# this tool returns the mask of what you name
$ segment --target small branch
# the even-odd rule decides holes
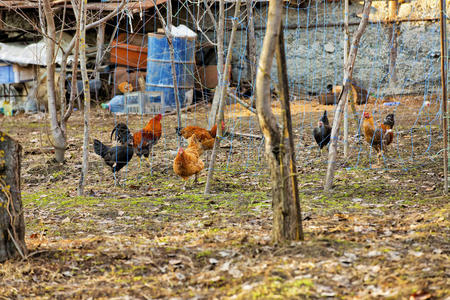
[[[214,28],[217,28],[217,23],[213,14],[211,10],[209,4],[208,6],[207,0],[203,0],[205,7],[205,9],[207,13],[210,17],[212,22],[213,22]]]
[[[208,127],[211,128],[216,122],[217,113],[221,96],[220,92],[221,92],[220,84],[223,82],[224,72],[228,74],[227,70],[224,69],[224,60],[223,62],[224,54],[224,33],[225,23],[224,4],[224,0],[220,0],[219,5],[219,21],[216,28],[217,28],[217,45],[216,49],[217,55],[217,73],[218,81],[219,85],[216,89],[213,100],[210,110],[208,118]]]
[[[10,237],[13,242],[13,243],[16,248],[16,249],[24,261],[26,259],[25,255],[24,255],[22,250],[20,246],[16,241],[14,236],[9,229],[8,227],[7,230],[7,231]],[[12,223],[11,225],[13,225]]]
[[[336,163],[338,134],[343,108],[345,103],[344,99],[347,99],[347,95],[350,87],[351,87],[351,80],[360,40],[367,26],[372,0],[365,0],[363,11],[363,17],[357,30],[354,35],[347,63],[345,67],[344,78],[343,83],[344,87],[340,93],[333,122],[329,150],[329,154],[327,171],[324,189],[328,192],[332,187]]]
[[[125,5],[126,4],[126,0],[122,0],[122,1],[118,7],[116,9],[106,16],[99,20],[90,24],[86,25],[86,30],[90,30],[90,29],[94,28],[100,24],[103,23],[107,22],[107,21],[117,15],[120,11]],[[67,53],[72,51],[75,45],[76,39],[74,36],[65,51]]]
[[[75,45],[75,49],[74,60],[72,64],[72,68],[71,89],[69,99],[69,106],[63,117],[61,121],[62,125],[66,123],[70,117],[73,111],[74,104],[75,98],[75,93],[78,93],[77,84],[77,72],[79,52],[79,47],[80,27],[77,23],[75,35],[74,37],[76,41]],[[67,60],[70,52],[65,53],[63,56],[63,61],[66,62],[64,69],[62,67],[61,74],[65,82],[66,72],[65,66],[67,65]],[[75,14],[77,17],[81,8],[80,5],[76,5],[75,1],[72,0],[72,4],[73,8],[78,8],[74,10]],[[81,109],[81,107],[78,108]]]
[[[83,91],[84,101],[84,127],[83,150],[83,157],[81,175],[78,190],[78,195],[80,196],[84,194],[84,190],[86,183],[88,173],[89,159],[89,131],[90,127],[89,123],[90,105],[90,95],[89,80],[86,67],[87,60],[86,55],[86,20],[87,10],[86,6],[87,2],[86,0],[81,0],[80,16],[77,19],[80,29],[80,67],[82,76],[84,93]],[[72,88],[77,90],[77,86],[72,86]]]
[[[257,139],[261,139],[265,138],[263,136],[250,134],[237,132],[232,132],[234,133],[229,134],[233,136],[238,136],[248,138]]]
[[[209,165],[207,180],[205,185],[205,189],[204,194],[207,195],[210,193],[210,187],[214,171],[214,167],[217,153],[217,150],[220,146],[220,141],[222,137],[222,126],[218,125],[217,128],[217,134],[215,140],[213,149]],[[232,53],[236,30],[239,24],[238,20],[240,9],[241,4],[241,0],[238,0],[235,7],[232,32],[231,32],[227,55],[225,63],[225,69],[226,71],[231,63]],[[217,124],[221,124],[223,122],[224,114],[224,107],[226,90],[229,78],[229,73],[225,72],[219,87],[221,89],[220,94],[219,107],[217,112],[218,114]],[[223,0],[220,1],[223,3]]]
[[[193,23],[195,23],[196,28],[208,42],[209,43],[212,45],[216,46],[217,44],[212,41],[211,40],[200,25],[200,20],[202,20],[206,12],[206,10],[201,17],[197,18],[196,18],[188,7],[186,7],[187,12],[190,14],[193,20]],[[206,0],[203,1],[205,1],[205,5],[211,14],[212,14],[209,8],[206,3]],[[213,19],[213,23],[216,24],[215,19]]]
[[[172,30],[171,15],[172,14],[171,3],[172,2],[168,1],[168,9],[167,13],[168,19],[168,23],[167,25],[157,5],[156,4],[155,0],[152,0],[154,4],[155,9],[159,17],[161,22],[163,25],[163,29],[169,45],[170,56],[172,73],[172,77],[174,93],[176,106],[177,118],[177,125],[180,129],[181,125],[181,110],[180,112],[181,106],[179,100],[178,88],[177,83],[177,77],[175,63],[175,58],[173,42],[171,31]],[[177,139],[178,144],[178,148],[181,147],[181,140],[179,136]]]
[[[252,107],[235,95],[233,93],[229,88],[227,91],[228,96],[229,96],[234,99],[234,100],[240,104],[245,108],[249,110],[251,112],[255,114],[256,114],[256,110],[252,108]]]

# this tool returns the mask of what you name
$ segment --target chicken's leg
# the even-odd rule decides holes
[[[205,151],[205,165],[208,166],[209,166],[208,162],[208,158],[209,158],[210,151]]]
[[[114,186],[120,186],[120,177],[118,172],[114,171],[113,170],[114,182]]]
[[[194,184],[198,184],[198,174],[194,174]]]
[[[116,173],[117,172],[113,171],[114,182],[114,186],[117,186],[117,178]]]
[[[377,166],[381,166],[381,159],[380,159],[382,155],[382,154],[381,150],[380,152],[377,152]]]

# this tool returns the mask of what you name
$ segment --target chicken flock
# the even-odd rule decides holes
[[[387,115],[382,123],[375,124],[373,117],[369,112],[364,112],[363,117],[363,122],[362,127],[365,141],[377,152],[377,163],[380,164],[381,158],[387,150],[387,146],[391,144],[394,138],[393,129],[395,122],[395,115],[391,113]],[[323,115],[318,122],[317,126],[313,130],[313,136],[319,147],[319,155],[321,154],[321,150],[330,142],[332,127],[329,123],[326,109]]]
[[[110,139],[119,142],[118,146],[108,146],[94,138],[94,150],[96,154],[102,157],[106,164],[110,167],[116,180],[116,173],[126,166],[135,154],[141,159],[142,155],[148,162],[152,147],[158,142],[162,134],[162,115],[159,114],[150,119],[144,128],[134,133],[133,134],[125,123],[118,123],[112,130]],[[176,133],[189,141],[186,149],[180,147],[173,163],[173,171],[187,182],[188,178],[195,176],[194,184],[197,182],[197,176],[204,168],[204,164],[201,157],[205,150],[209,150],[213,148],[216,136],[217,128],[217,123],[209,130],[195,126],[190,126],[183,128],[176,128]],[[225,125],[223,121],[221,124],[222,132],[225,132]]]
[[[125,123],[118,123],[112,130],[110,138],[118,142],[118,146],[108,146],[94,138],[94,150],[96,154],[102,157],[105,162],[110,168],[116,179],[116,173],[126,166],[135,154],[141,159],[142,155],[148,162],[152,147],[158,142],[162,134],[162,115],[159,114],[149,120],[145,127],[133,134]],[[196,126],[188,126],[184,128],[176,128],[176,133],[188,141],[187,148],[180,147],[173,162],[173,171],[187,182],[188,178],[195,175],[194,184],[198,181],[198,174],[203,170],[205,165],[201,157],[204,152],[213,148],[217,132],[217,123],[209,130]],[[375,124],[373,117],[369,112],[364,112],[362,126],[365,140],[377,153],[378,164],[380,164],[380,159],[394,139],[393,128],[395,123],[394,114],[388,114],[382,123]],[[319,157],[323,148],[329,144],[331,136],[332,127],[329,122],[326,109],[313,130],[312,134],[319,148]],[[222,121],[221,127],[223,133],[225,130],[225,125]]]

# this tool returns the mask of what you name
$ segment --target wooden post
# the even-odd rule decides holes
[[[351,80],[355,61],[360,40],[364,32],[368,22],[372,0],[365,0],[361,21],[358,28],[353,37],[352,43],[347,64],[345,68],[343,84],[344,87],[339,96],[339,102],[337,106],[333,122],[329,150],[329,154],[327,171],[324,188],[327,191],[331,190],[333,182],[336,163],[338,135],[344,101],[341,99],[346,99],[348,92],[351,87]]]
[[[447,94],[447,73],[448,61],[446,25],[446,0],[440,0],[440,27],[441,49],[441,73],[442,95],[442,105],[443,141],[443,145],[444,149],[443,153],[444,171],[444,193],[447,194],[448,192],[448,162],[448,151],[450,147],[448,139],[448,134],[449,126],[448,122],[449,116],[447,108],[448,101]]]
[[[207,179],[205,186],[204,194],[207,195],[210,193],[210,187],[212,179],[217,152],[220,146],[220,140],[223,134],[221,124],[224,118],[224,107],[225,103],[226,91],[228,85],[229,77],[229,73],[225,72],[224,76],[222,77],[222,81],[219,86],[220,90],[220,98],[219,102],[217,125],[217,132],[213,149],[211,155],[208,172]],[[234,44],[236,30],[239,23],[237,20],[240,12],[241,0],[238,0],[236,4],[234,14],[232,31],[230,37],[225,65],[225,69],[227,70],[231,64],[233,46]]]
[[[280,100],[283,106],[282,111],[283,122],[282,139],[282,143],[279,148],[284,148],[279,152],[288,157],[289,161],[289,173],[285,174],[286,165],[280,166],[281,180],[284,186],[286,197],[284,203],[282,203],[283,208],[283,213],[288,215],[288,221],[287,228],[277,230],[284,232],[284,239],[303,240],[302,220],[298,188],[297,171],[295,159],[295,155],[294,140],[292,130],[292,123],[290,107],[289,87],[288,82],[286,56],[284,42],[283,21],[280,21],[280,28],[279,37],[276,48],[277,67],[280,93]]]
[[[276,243],[281,243],[287,240],[294,240],[302,238],[300,214],[300,210],[296,203],[296,197],[295,176],[292,169],[295,165],[289,150],[291,144],[289,140],[289,108],[285,106],[286,111],[283,116],[283,130],[281,133],[275,116],[271,108],[270,81],[270,71],[272,67],[273,59],[276,49],[279,55],[277,55],[280,66],[279,73],[285,72],[283,69],[282,54],[283,50],[280,44],[280,40],[279,36],[281,27],[282,9],[283,0],[269,1],[269,7],[266,31],[263,43],[263,47],[260,55],[256,78],[256,87],[255,91],[258,121],[265,138],[265,151],[268,162],[270,168],[272,191],[274,217],[273,218],[273,241]],[[280,79],[283,85],[282,90],[285,105],[289,100],[287,93],[287,78],[282,79],[287,75],[282,75]],[[286,129],[288,133],[286,137]]]
[[[248,66],[248,70],[250,73],[250,80],[251,88],[254,92],[254,84],[256,73],[257,55],[256,51],[257,44],[256,43],[254,24],[252,0],[247,0],[246,4],[247,18],[248,29],[247,34],[247,44]],[[251,103],[252,107],[254,107],[255,103]],[[251,98],[254,99],[254,97]],[[251,101],[254,102],[254,100]]]
[[[348,54],[350,46],[349,31],[349,25],[348,27],[349,19],[349,0],[345,0],[344,5],[344,37],[345,35],[344,42],[345,40],[344,47],[344,74],[345,72],[345,66],[347,65],[348,61]],[[349,123],[348,116],[348,93],[347,96],[344,100],[345,100],[344,113],[344,158],[347,159],[348,157],[348,144],[349,146],[348,137],[348,127]],[[355,125],[358,126],[358,124]]]
[[[83,83],[84,107],[84,127],[83,150],[82,170],[78,189],[78,195],[84,195],[84,190],[85,184],[88,172],[89,158],[89,129],[90,99],[90,95],[89,80],[86,65],[87,61],[86,56],[86,28],[87,0],[81,0],[81,6],[77,26],[80,26],[80,66]]]
[[[100,74],[99,69],[102,62],[104,47],[105,31],[106,23],[102,23],[98,25],[97,30],[97,38],[96,42],[97,46],[96,60],[95,69],[95,78],[96,80],[100,80]]]
[[[12,139],[4,133],[0,131],[0,263],[19,255],[24,258],[27,253],[26,245],[24,240],[25,234],[25,227],[22,203],[21,198],[20,173],[21,161],[21,145]]]

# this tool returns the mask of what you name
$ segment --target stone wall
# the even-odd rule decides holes
[[[439,22],[400,23],[400,31],[397,64],[397,84],[389,89],[389,30],[386,24],[369,24],[361,40],[355,67],[354,76],[371,94],[381,96],[394,93],[412,93],[437,92],[440,88],[440,39]],[[283,21],[290,27],[298,25],[303,26],[308,24],[310,28],[285,29],[288,74],[291,85],[295,90],[304,93],[315,93],[324,91],[327,84],[341,84],[343,79],[343,58],[344,36],[342,26],[324,27],[315,26],[315,24],[334,23],[342,22],[342,11],[339,4],[325,2],[316,4],[309,9],[286,8],[286,15]],[[247,79],[246,50],[246,22],[242,22],[241,29],[237,34],[237,40],[233,52],[233,64],[232,75],[235,82]],[[411,10],[411,6],[405,9],[402,3],[400,17],[420,17],[435,16],[436,12],[430,10],[428,15],[424,13],[418,14],[416,10]],[[255,14],[255,26],[264,27],[267,14],[267,6],[257,7]],[[350,23],[359,23],[362,5],[352,4],[350,8]],[[384,12],[384,8],[379,6],[372,8],[371,19],[379,19]],[[259,54],[264,36],[264,29],[256,30],[256,35]],[[276,64],[271,73],[276,82]],[[358,29],[356,25],[350,27],[351,33]],[[231,30],[231,24],[226,27]],[[228,14],[233,14],[231,9]]]

